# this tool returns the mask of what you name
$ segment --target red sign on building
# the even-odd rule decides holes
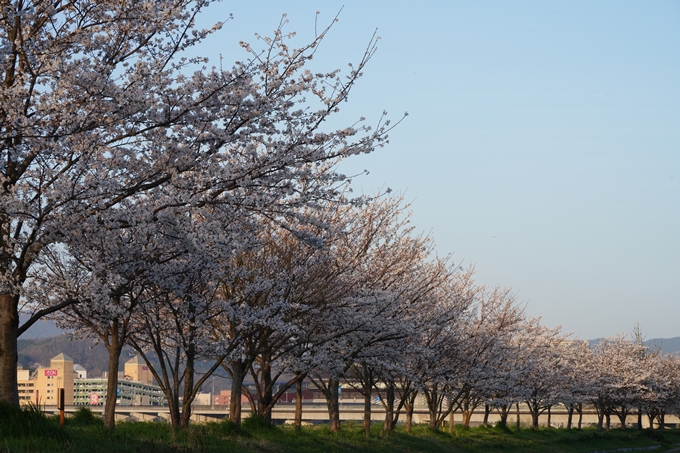
[[[53,377],[58,376],[58,370],[54,369],[45,369],[44,372],[44,376],[51,376]]]
[[[92,405],[98,405],[99,403],[99,397],[98,393],[91,393],[89,396],[89,404]]]

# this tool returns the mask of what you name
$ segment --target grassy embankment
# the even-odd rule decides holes
[[[602,432],[591,430],[542,430],[535,432],[529,429],[474,428],[466,429],[458,426],[453,434],[433,431],[420,425],[409,435],[400,429],[389,435],[382,433],[379,425],[375,425],[371,436],[366,436],[358,424],[344,424],[342,433],[330,433],[326,426],[304,428],[301,433],[295,433],[291,427],[266,428],[251,420],[245,420],[241,430],[228,422],[195,425],[188,431],[174,434],[168,425],[144,422],[119,424],[114,434],[103,429],[102,422],[85,409],[68,419],[64,428],[58,427],[58,418],[45,416],[34,408],[21,411],[5,406],[0,406],[0,452],[133,452],[137,453],[156,452],[336,452],[340,453],[375,452],[433,452],[469,453],[508,452],[562,452],[566,453],[589,452],[635,447],[661,446],[654,452],[663,452],[674,448],[680,441],[680,430],[652,431],[637,430]]]

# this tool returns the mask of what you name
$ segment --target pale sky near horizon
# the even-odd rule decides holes
[[[355,179],[355,190],[372,193],[381,186],[403,193],[412,204],[415,228],[433,234],[439,255],[453,254],[455,261],[476,266],[478,284],[512,287],[528,313],[585,339],[630,332],[637,322],[649,338],[680,336],[680,42],[680,2],[573,1],[529,2],[395,1],[347,0],[337,22],[313,62],[318,68],[347,70],[347,62],[357,62],[376,27],[381,38],[379,48],[340,115],[346,126],[361,116],[375,122],[385,109],[395,121],[407,110],[410,114],[391,135],[390,145],[370,155],[349,159],[341,168],[348,173],[369,169],[370,175]],[[203,25],[235,15],[221,30],[198,49],[215,63],[220,53],[225,67],[248,57],[238,46],[239,39],[255,43],[254,33],[271,34],[285,12],[289,21],[286,30],[298,32],[295,43],[302,44],[313,36],[316,11],[320,11],[319,24],[326,25],[343,6],[343,1],[224,2],[211,6],[201,19]]]

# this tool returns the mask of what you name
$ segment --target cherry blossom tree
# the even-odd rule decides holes
[[[642,363],[645,345],[627,340],[623,334],[615,337],[602,339],[592,348],[588,363],[588,374],[584,377],[588,380],[591,391],[590,400],[598,415],[598,429],[610,429],[611,423],[611,415],[615,414],[619,417],[622,429],[625,429],[625,420],[637,403],[636,401],[642,394],[649,371]]]
[[[58,326],[71,331],[73,336],[82,338],[93,337],[104,344],[108,353],[107,392],[104,411],[104,425],[113,431],[115,423],[116,390],[118,386],[118,372],[121,353],[130,332],[130,321],[136,310],[139,298],[145,289],[138,272],[146,262],[129,255],[124,257],[124,251],[130,252],[133,248],[130,243],[124,248],[120,248],[120,241],[134,241],[131,236],[114,238],[110,235],[100,248],[81,251],[85,253],[68,254],[59,247],[46,247],[41,257],[41,264],[33,268],[34,274],[25,294],[27,298],[41,301],[42,305],[49,305],[53,299],[78,301],[52,315]],[[116,249],[116,264],[106,259],[111,257],[103,251]]]
[[[384,143],[389,126],[381,119],[374,131],[360,123],[335,130],[324,129],[328,117],[338,111],[375,51],[375,41],[370,42],[364,55],[345,78],[336,71],[313,73],[304,69],[329,29],[301,48],[289,48],[283,22],[270,38],[262,38],[262,46],[243,44],[250,57],[228,69],[206,66],[206,59],[185,57],[185,52],[222,27],[220,23],[208,30],[195,29],[195,19],[211,1],[142,2],[90,1],[25,2],[17,0],[4,2],[0,19],[0,38],[2,45],[0,124],[2,135],[0,218],[0,400],[18,404],[16,384],[17,338],[36,320],[73,302],[69,300],[55,301],[50,307],[36,307],[30,320],[21,327],[18,322],[22,289],[31,269],[44,247],[67,240],[66,230],[93,216],[109,227],[122,227],[139,222],[116,209],[124,199],[133,198],[140,204],[152,192],[168,185],[175,188],[174,199],[146,211],[149,222],[163,209],[180,206],[195,207],[218,203],[260,211],[280,211],[289,203],[304,203],[304,198],[325,196],[320,192],[301,192],[298,181],[310,173],[310,166],[369,151]],[[329,170],[321,175],[328,182],[343,180],[343,176]]]
[[[488,423],[488,416],[490,412],[489,397],[495,387],[496,375],[499,365],[507,359],[508,349],[513,337],[522,326],[524,319],[523,311],[516,303],[515,297],[509,289],[502,289],[497,287],[492,289],[480,288],[477,298],[476,309],[467,327],[467,335],[469,339],[466,346],[468,361],[462,371],[460,380],[463,391],[460,406],[463,412],[463,425],[468,427],[473,411],[484,402],[485,410],[484,424]]]
[[[137,313],[132,323],[134,330],[129,336],[129,342],[144,359],[168,399],[173,427],[187,428],[196,394],[211,375],[241,344],[242,336],[222,335],[222,320],[236,309],[220,290],[225,279],[240,271],[234,265],[234,257],[256,242],[252,232],[257,230],[257,218],[250,213],[236,210],[228,205],[217,203],[186,210],[183,206],[159,211],[158,220],[152,223],[156,247],[147,247],[147,253],[154,251],[162,258],[153,260],[153,265],[144,275],[146,290],[138,302]],[[197,376],[195,367],[199,360],[209,361],[208,370]]]
[[[413,337],[417,343],[414,356],[408,363],[409,367],[407,375],[412,376],[415,388],[425,399],[430,417],[429,423],[432,428],[439,428],[446,418],[454,409],[461,395],[459,367],[463,367],[467,359],[464,344],[470,339],[466,333],[467,327],[474,315],[475,303],[479,288],[475,287],[472,278],[472,272],[454,273],[431,293],[428,299],[428,308],[421,310],[422,320],[418,322],[421,328]]]
[[[240,338],[239,346],[222,365],[232,378],[232,395],[229,415],[233,422],[240,424],[242,382],[249,371],[256,381],[257,405],[249,398],[255,412],[267,417],[278,397],[272,394],[274,383],[283,372],[297,365],[294,359],[308,349],[308,338],[315,330],[315,319],[322,318],[329,302],[342,293],[340,271],[333,266],[332,254],[338,231],[342,231],[340,220],[344,212],[349,209],[348,200],[337,200],[322,206],[301,208],[285,222],[273,222],[267,219],[261,219],[260,225],[266,225],[255,239],[252,247],[235,255],[231,265],[233,272],[221,280],[219,290],[225,300],[229,302],[230,310],[221,319],[220,334],[225,337]],[[297,378],[292,380],[289,385],[301,380],[300,374],[306,366],[300,366]],[[272,362],[278,362],[273,376]],[[281,394],[287,389],[285,384],[277,393]]]
[[[589,345],[586,341],[576,340],[571,340],[566,343],[562,349],[563,361],[562,368],[565,373],[565,380],[563,384],[563,391],[561,392],[560,401],[567,410],[568,415],[566,428],[571,429],[573,425],[573,419],[574,411],[578,413],[577,429],[581,429],[582,425],[583,409],[583,405],[588,402],[591,391],[588,380],[583,378],[589,373],[586,368],[588,364]]]
[[[310,343],[314,345],[307,357],[313,365],[312,381],[326,396],[333,430],[339,430],[339,409],[336,390],[338,382],[354,367],[365,365],[364,372],[372,374],[384,364],[396,361],[391,345],[408,337],[408,313],[418,306],[418,300],[425,296],[437,286],[437,280],[447,273],[445,266],[439,266],[437,273],[422,271],[424,261],[432,251],[430,238],[423,236],[413,236],[408,216],[404,216],[401,198],[377,199],[350,213],[348,225],[341,235],[334,252],[334,267],[342,270],[341,277],[345,289],[323,315],[322,329]],[[365,379],[365,374],[360,379],[352,381],[358,384],[366,399],[370,401],[374,378]],[[370,423],[370,411],[365,411],[366,424]]]
[[[210,279],[219,279],[224,268],[221,258],[236,247],[226,239],[238,237],[242,243],[244,236],[243,228],[231,229],[224,215],[219,223],[219,247],[211,230],[214,226],[208,209],[203,207],[201,214],[188,215],[183,211],[162,210],[154,222],[143,222],[123,228],[107,228],[91,218],[69,232],[69,247],[47,247],[42,258],[43,266],[35,268],[30,281],[40,292],[32,297],[48,307],[51,299],[70,297],[79,301],[53,316],[62,327],[73,329],[77,335],[94,337],[105,345],[109,353],[108,391],[105,408],[104,425],[114,430],[117,380],[120,356],[124,344],[133,343],[145,355],[152,346],[173,344],[183,354],[182,373],[177,366],[168,376],[156,367],[152,369],[171,403],[173,426],[187,425],[190,407],[179,416],[176,403],[179,396],[168,383],[169,377],[186,384],[182,394],[185,403],[191,401],[200,384],[193,388],[193,372],[197,351],[206,348],[198,342],[197,328],[185,328],[200,319],[209,323],[217,310],[224,310],[209,292],[214,285]],[[141,322],[140,317],[163,312],[163,323]],[[126,212],[148,208],[149,204],[127,204]],[[163,361],[168,354],[165,350],[158,360]],[[152,335],[165,328],[162,337]],[[178,309],[172,302],[178,302],[185,310]],[[170,340],[179,336],[184,342]],[[241,226],[244,220],[231,223]],[[183,326],[176,333],[171,329]],[[177,324],[167,327],[173,319]]]
[[[518,385],[516,389],[518,400],[523,401],[527,404],[532,418],[532,426],[534,430],[538,429],[540,415],[561,401],[561,394],[566,382],[568,374],[564,370],[566,363],[563,353],[568,344],[566,336],[562,335],[559,328],[548,328],[540,325],[540,319],[531,319],[526,322],[522,340],[525,344],[523,359],[529,363],[517,379]]]
[[[400,329],[406,334],[403,338],[379,344],[380,348],[370,354],[372,370],[375,376],[375,386],[385,413],[383,431],[390,432],[396,427],[402,409],[407,409],[407,425],[412,419],[412,412],[416,392],[412,376],[410,375],[412,356],[418,353],[418,343],[413,341],[421,330],[430,327],[421,323],[423,319],[421,313],[430,309],[431,295],[450,278],[453,270],[446,260],[424,260],[409,273],[405,275],[400,284],[405,290],[401,296],[400,309],[396,314],[401,324]],[[366,430],[370,419],[370,412],[365,398],[365,414],[364,421]]]
[[[676,354],[665,354],[658,351],[647,351],[640,365],[649,371],[643,390],[638,398],[640,410],[647,415],[650,428],[654,427],[655,421],[660,428],[664,428],[665,414],[678,414],[680,405],[680,360]]]
[[[213,283],[206,276],[204,268],[194,273],[185,268],[181,284],[184,288],[173,281],[174,291],[170,291],[162,286],[157,287],[155,293],[140,304],[137,320],[138,324],[129,341],[145,361],[168,400],[171,424],[175,427],[188,428],[191,415],[192,404],[198,391],[223,360],[237,346],[237,340],[231,342],[219,341],[213,326],[213,320],[225,307],[224,301],[217,298]],[[196,380],[196,364],[199,359],[210,360],[217,356],[209,370]]]

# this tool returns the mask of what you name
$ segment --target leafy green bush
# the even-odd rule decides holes
[[[504,433],[508,434],[512,434],[514,432],[506,425],[508,424],[503,422],[499,421],[494,425],[494,430]]]
[[[73,416],[66,420],[69,425],[82,426],[94,426],[103,425],[103,420],[99,417],[94,414],[89,408],[85,407],[80,407],[74,414]]]
[[[230,436],[243,434],[242,433],[241,427],[228,418],[226,418],[219,424],[220,432],[224,435]]]
[[[260,415],[253,413],[246,418],[242,422],[242,428],[246,430],[255,432],[258,431],[270,430],[274,428],[273,427],[270,422]]]

